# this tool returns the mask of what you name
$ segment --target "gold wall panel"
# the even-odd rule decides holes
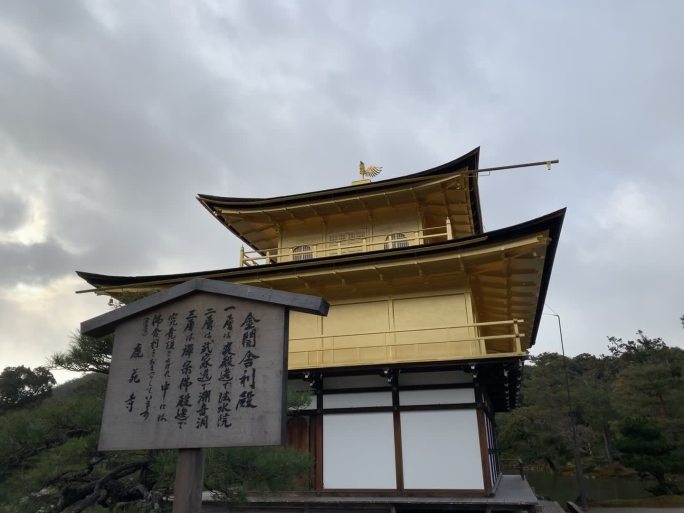
[[[408,361],[437,361],[449,359],[470,358],[480,355],[480,345],[476,338],[476,330],[471,324],[472,315],[468,294],[463,292],[432,296],[389,298],[331,305],[328,317],[315,319],[293,312],[290,321],[290,369],[369,364],[394,363]]]
[[[468,317],[466,309],[466,294],[451,294],[447,295],[399,299],[393,300],[395,329],[400,330],[426,329],[468,324]]]
[[[371,332],[384,332],[389,331],[388,300],[378,301],[337,305],[331,306],[330,310],[327,317],[323,318],[323,334],[327,336],[333,336],[355,334],[361,334]]]

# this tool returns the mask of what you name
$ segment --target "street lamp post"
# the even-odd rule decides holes
[[[577,440],[576,417],[572,405],[570,390],[569,376],[567,364],[567,360],[565,355],[564,344],[561,320],[560,316],[555,312],[547,315],[552,315],[557,319],[561,345],[565,378],[568,407],[568,415],[570,422],[573,440],[573,444],[576,475],[580,504],[583,509],[587,509],[588,506],[582,469],[582,462]],[[548,305],[546,307],[553,311]]]

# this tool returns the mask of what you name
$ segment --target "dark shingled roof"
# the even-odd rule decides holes
[[[478,170],[479,162],[480,146],[463,155],[444,164],[420,172],[370,183],[276,197],[268,198],[239,198],[200,194],[197,195],[198,201],[213,214],[217,208],[255,209],[293,205],[307,202],[339,199],[344,197],[387,190],[408,183],[436,177],[465,169],[470,170]],[[480,233],[482,229],[482,219],[476,173],[472,178],[472,187],[470,187],[470,200],[474,224],[474,233]],[[234,233],[243,240],[241,235],[237,233],[219,217],[218,219]]]

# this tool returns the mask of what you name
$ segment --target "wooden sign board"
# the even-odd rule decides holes
[[[99,450],[167,449],[279,445],[284,443],[286,402],[288,317],[290,308],[320,315],[327,314],[328,304],[320,298],[207,280],[193,280],[81,324],[83,333],[98,335],[115,328],[114,344],[99,443]]]
[[[201,293],[180,300],[129,319],[117,326],[99,445],[99,450],[152,449],[277,445],[283,444],[287,341],[285,311],[281,306]]]

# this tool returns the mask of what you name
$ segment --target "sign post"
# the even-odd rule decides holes
[[[201,509],[204,469],[204,456],[203,449],[200,448],[196,449],[179,449],[177,457],[176,472],[174,487],[174,500],[172,513],[199,513]]]
[[[287,382],[288,324],[289,310],[327,316],[328,303],[322,298],[203,279],[195,279],[82,323],[81,332],[86,335],[100,336],[114,331],[114,344],[99,441],[100,450],[178,449],[173,512],[200,512],[203,477],[203,448],[280,445],[284,444]]]

